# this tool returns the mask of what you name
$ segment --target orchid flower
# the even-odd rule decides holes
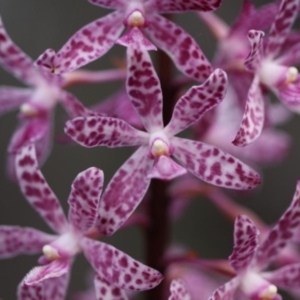
[[[235,222],[234,237],[234,247],[233,252],[229,258],[230,265],[235,271],[237,275],[232,279],[217,289],[209,299],[214,300],[231,299],[238,287],[247,297],[253,300],[271,299],[269,300],[282,299],[277,293],[277,286],[284,289],[293,288],[299,288],[300,286],[298,274],[300,270],[300,264],[292,264],[277,270],[268,272],[263,272],[271,262],[292,240],[298,230],[300,223],[300,181],[298,181],[295,194],[291,204],[275,226],[271,229],[269,233],[259,245],[258,239],[258,230],[249,218],[243,215],[238,216]]]
[[[170,297],[169,296],[168,300],[190,300],[192,299],[186,286],[184,282],[180,279],[175,279],[171,282],[170,289],[171,294]]]
[[[68,202],[70,207],[67,221],[62,208],[57,198],[48,185],[39,168],[33,145],[26,145],[16,156],[16,165],[17,175],[22,192],[32,206],[56,233],[56,235],[49,235],[30,228],[22,228],[14,226],[0,226],[0,254],[1,258],[11,257],[22,253],[27,254],[43,252],[39,260],[40,266],[33,268],[27,275],[19,286],[18,299],[26,300],[29,294],[33,295],[31,299],[63,299],[67,288],[70,268],[73,260],[78,253],[83,252],[96,272],[94,283],[98,299],[111,299],[109,295],[118,295],[120,299],[127,299],[122,289],[137,290],[143,290],[152,288],[161,282],[162,277],[160,273],[138,262],[122,252],[111,246],[92,239],[96,232],[94,226],[97,219],[103,217],[98,215],[98,209],[103,183],[103,174],[101,170],[93,167],[78,174],[73,183]],[[38,294],[42,295],[46,298],[38,298]]]

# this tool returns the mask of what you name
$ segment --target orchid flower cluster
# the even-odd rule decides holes
[[[125,300],[134,299],[142,290],[147,300],[229,300],[233,299],[270,300],[282,299],[282,289],[297,300],[300,296],[300,180],[296,184],[296,190],[291,203],[274,226],[267,225],[253,212],[231,199],[256,188],[261,184],[262,166],[281,162],[290,153],[291,139],[288,133],[276,128],[287,121],[291,115],[300,113],[300,78],[296,67],[300,62],[300,34],[292,28],[300,10],[300,0],[280,0],[257,6],[250,0],[244,0],[240,14],[232,26],[228,26],[215,12],[226,0],[87,0],[93,5],[114,11],[82,27],[57,51],[48,48],[34,61],[14,43],[0,17],[0,65],[28,87],[0,86],[0,115],[18,109],[18,125],[7,148],[6,167],[7,175],[20,190],[24,197],[54,233],[46,233],[34,228],[15,225],[0,225],[0,259],[10,259],[18,255],[39,255],[35,266],[24,275],[16,289],[14,297],[19,300],[57,300],[70,299]],[[46,160],[51,161],[50,151],[53,146],[54,111],[57,103],[62,104],[69,117],[64,126],[66,148],[73,144],[88,148],[104,146],[110,148],[134,146],[135,151],[118,169],[108,183],[103,184],[106,170],[93,166],[79,172],[72,184],[68,200],[69,210],[66,218],[62,204],[48,183],[41,169]],[[233,224],[233,250],[228,259],[204,259],[180,244],[170,243],[171,226],[184,212],[187,205],[196,195],[208,198]],[[218,42],[215,58],[210,62],[194,38],[174,21],[174,14],[192,12],[213,33]],[[100,239],[131,226],[140,227],[145,236],[146,260],[142,263],[122,251]],[[72,85],[97,83],[100,87],[105,81],[124,81],[123,88],[107,100],[89,107],[66,88]],[[126,52],[125,65],[122,69],[92,71],[79,69],[102,57],[117,44],[123,46]],[[85,292],[68,291],[74,260],[82,252],[93,269]],[[157,54],[157,69],[150,55]],[[173,65],[181,75],[174,76]],[[5,284],[0,282],[0,297]],[[56,176],[64,176],[62,171]]]

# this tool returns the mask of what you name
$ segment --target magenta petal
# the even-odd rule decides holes
[[[35,285],[29,286],[24,284],[23,280],[19,285],[18,287],[17,294],[18,300],[44,300],[43,291],[43,285],[42,283]],[[51,299],[47,299],[45,300],[49,300]]]
[[[280,5],[279,12],[278,12],[270,30],[269,36],[266,48],[266,55],[270,55],[274,57],[278,55],[288,35],[296,17],[297,17],[299,9],[299,5],[300,5],[298,0],[282,0]]]
[[[258,245],[258,238],[259,232],[258,230],[249,218],[243,215],[241,215],[236,218],[235,222],[234,231],[234,246],[233,253],[229,256],[229,260],[230,264],[235,271],[239,273],[245,270],[251,263],[256,252]]]
[[[258,77],[255,77],[249,90],[245,109],[241,124],[238,132],[235,138],[232,143],[237,146],[243,147],[251,143],[257,139],[260,135],[262,131],[264,123],[265,115],[265,106],[263,97],[261,89],[259,85],[259,81]]]
[[[298,65],[298,64],[300,60],[300,43],[298,42],[285,51],[284,54],[279,57],[276,61],[278,64],[287,66]],[[299,41],[299,37],[298,35],[298,39]]]
[[[186,286],[182,280],[180,279],[175,279],[177,280],[172,280],[170,288],[171,295],[169,296],[168,300],[191,300],[191,296]]]
[[[127,48],[127,54],[128,72],[126,86],[128,95],[142,122],[148,132],[164,128],[163,127],[162,114],[162,93],[159,79],[153,66],[151,59],[147,50],[135,43]]]
[[[97,5],[101,7],[109,8],[113,9],[122,8],[127,4],[128,0],[87,0],[91,3],[95,5]]]
[[[121,227],[124,223],[134,211],[144,196],[148,188],[150,181],[147,176],[151,169],[154,162],[148,156],[148,146],[142,146],[119,168],[109,183],[103,195],[100,203],[99,216],[97,223],[97,227],[99,231],[106,235],[112,235],[117,229]]]
[[[140,263],[121,251],[112,246],[90,239],[84,238],[82,241],[82,245],[85,255],[98,275],[106,280],[110,284],[117,287],[126,289],[139,291],[153,288],[159,284],[163,278],[161,274],[157,271]]]
[[[261,268],[263,268],[271,262],[285,247],[295,236],[298,232],[300,223],[300,182],[298,180],[295,193],[292,202],[288,208],[276,224],[271,230],[258,249],[256,257],[256,264]]]
[[[70,267],[70,261],[67,259],[58,259],[54,261],[53,261],[46,265],[42,266],[35,267],[28,273],[24,279],[24,284],[27,285],[35,285],[47,279],[59,277],[66,274],[69,271]]]
[[[41,252],[44,245],[52,242],[56,237],[31,228],[24,228],[17,226],[0,226],[0,259],[7,258],[21,254],[35,254]]]
[[[28,201],[32,206],[41,216],[48,225],[55,231],[60,233],[65,231],[68,225],[61,206],[57,198],[48,185],[39,168],[33,144],[22,148],[16,156],[16,171],[21,190]]]
[[[233,279],[223,285],[218,288],[208,300],[229,300],[233,299],[233,297],[237,288],[239,284],[239,278],[235,277]]]
[[[149,22],[149,26],[145,30],[150,37],[154,44],[163,50],[171,57],[178,69],[186,75],[198,81],[205,81],[213,70],[211,65],[202,52],[198,45],[192,37],[180,27],[174,23],[158,15],[154,15]]]
[[[216,69],[204,83],[200,86],[195,86],[189,89],[178,101],[174,109],[172,118],[171,120],[164,130],[165,133],[170,136],[182,131],[201,118],[205,112],[211,109],[221,102],[225,96],[227,88],[227,76],[225,72],[220,69]]]
[[[100,117],[85,117],[87,118],[79,117],[67,122],[65,126],[65,133],[69,136],[75,141],[81,145],[86,147],[105,146],[109,147],[134,146],[144,144],[148,142],[148,133],[140,131],[134,128],[124,121],[119,119],[108,117]]]
[[[97,59],[104,55],[114,44],[123,29],[122,20],[123,22],[123,12],[116,11],[83,27],[71,37],[68,41],[57,53],[53,68],[56,70],[56,73],[60,74],[72,71]]]
[[[112,300],[110,299],[119,300],[127,300],[128,298],[123,290],[118,287],[114,286],[114,285],[109,283],[103,278],[97,274],[96,275],[94,281],[95,288],[96,292],[96,300]]]
[[[203,143],[181,138],[173,137],[171,141],[175,148],[173,155],[181,164],[184,167],[193,174],[204,181],[214,185],[233,189],[242,190],[252,189],[260,183],[260,176],[252,169],[241,161],[217,148]]]
[[[69,222],[79,231],[83,233],[92,227],[95,223],[97,217],[100,198],[103,186],[103,173],[101,170],[94,167],[92,167],[80,173],[79,173],[73,182],[71,192],[68,201],[70,207],[69,212]]]
[[[63,274],[62,276],[51,278],[44,281],[43,280],[44,299],[47,300],[64,300],[66,296],[68,286],[69,282],[69,271],[67,274]]]

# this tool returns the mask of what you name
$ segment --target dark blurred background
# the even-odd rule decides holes
[[[108,13],[108,11],[92,5],[84,0],[25,0],[0,0],[0,12],[7,31],[18,46],[35,60],[46,48],[59,49],[73,33],[86,24]],[[232,252],[232,239],[233,227],[214,206],[205,199],[198,199],[191,204],[186,213],[173,228],[173,240],[192,249],[202,256],[212,258],[226,258]],[[106,184],[117,169],[130,154],[132,149],[108,149],[102,148],[86,149],[77,145],[67,146],[56,143],[51,155],[43,167],[43,172],[53,190],[57,195],[65,209],[71,184],[76,175],[88,167],[95,166],[104,170]],[[275,222],[290,202],[294,191],[296,181],[300,176],[300,167],[299,156],[300,150],[299,133],[300,121],[296,115],[284,128],[293,135],[293,147],[289,156],[284,163],[264,170],[262,186],[241,199],[246,206],[253,208],[267,223]],[[47,227],[22,196],[17,186],[6,178],[5,166],[6,162],[6,148],[16,125],[16,112],[3,116],[0,120],[0,196],[0,225],[7,224],[35,227],[50,232]],[[0,299],[11,300],[15,299],[16,286],[30,269],[36,265],[37,256],[21,256],[11,259],[0,261]],[[215,50],[215,40],[199,20],[193,14],[187,13],[176,17],[179,23],[190,32],[199,43],[205,54],[211,59]],[[143,237],[139,229],[126,229],[105,240],[137,259],[144,260]],[[89,86],[72,88],[71,91],[77,95],[81,101],[87,105],[96,103],[112,94],[121,84],[98,84]],[[84,289],[86,285],[87,264],[82,256],[76,261],[72,274],[70,291]],[[112,68],[116,59],[124,57],[125,49],[116,45],[111,51],[102,58],[86,67],[94,70]],[[223,6],[216,12],[230,24],[234,20],[240,8],[242,1],[232,0],[224,0]],[[17,80],[0,68],[0,85],[22,86]],[[59,107],[56,112],[56,135],[63,133],[64,115],[63,110]],[[255,0],[256,5],[260,5],[271,1]]]

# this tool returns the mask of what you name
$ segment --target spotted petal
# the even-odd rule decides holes
[[[103,277],[96,274],[94,281],[95,288],[96,292],[96,296],[97,300],[112,300],[110,299],[119,300],[127,300],[128,298],[123,290],[118,287],[114,286],[106,281]]]
[[[65,126],[65,133],[69,136],[75,141],[81,145],[86,147],[105,146],[110,147],[133,146],[142,144],[147,143],[148,139],[148,134],[144,132],[138,130],[134,128],[124,121],[119,119],[108,117],[100,117],[85,117],[87,118],[80,117],[67,122]]]
[[[298,42],[284,52],[284,54],[282,55],[277,59],[276,60],[277,63],[282,65],[289,66],[298,65],[300,60],[300,43]],[[298,35],[298,39],[299,41],[299,37]]]
[[[139,291],[153,288],[159,284],[162,279],[162,275],[157,271],[140,263],[121,251],[111,246],[91,239],[83,238],[82,241],[82,245],[85,255],[98,275],[106,280],[110,284],[117,287],[126,289]]]
[[[250,219],[243,215],[241,215],[236,218],[235,222],[234,231],[234,246],[233,253],[230,255],[229,260],[232,267],[237,273],[241,272],[247,268],[251,263],[255,254],[255,252],[258,246],[258,239],[259,231],[255,226]]]
[[[198,81],[202,81],[206,80],[212,71],[212,67],[193,38],[179,26],[172,22],[158,15],[154,15],[149,22],[150,22],[149,26],[145,30],[155,44],[169,55],[179,70],[189,77]]]
[[[298,231],[300,223],[300,182],[298,180],[295,193],[292,202],[288,208],[276,224],[271,230],[268,235],[258,249],[256,257],[256,264],[261,268],[263,268],[270,263],[293,238],[294,238]]]
[[[98,208],[101,194],[103,186],[103,173],[101,170],[94,167],[92,167],[80,173],[79,173],[73,182],[71,192],[68,201],[70,207],[69,214],[69,220],[72,225],[79,231],[83,233],[92,227],[95,223],[98,212]]]
[[[12,257],[21,254],[35,254],[41,252],[43,246],[53,241],[55,237],[32,228],[24,228],[17,226],[0,226],[0,259]]]
[[[170,290],[171,294],[168,300],[191,300],[191,296],[187,288],[182,280],[178,279],[174,280],[173,279],[171,283]]]
[[[28,201],[54,231],[61,233],[66,229],[68,225],[61,206],[57,198],[48,185],[39,168],[34,147],[33,145],[29,145],[22,148],[16,156],[16,171],[21,190]]]
[[[164,130],[167,135],[171,136],[176,134],[182,131],[201,118],[205,112],[211,109],[221,102],[225,96],[227,88],[227,76],[225,72],[220,69],[216,69],[210,76],[201,86],[195,86],[189,89],[179,100],[176,104],[174,109],[172,118],[170,122]]]
[[[231,280],[218,288],[208,300],[229,300],[233,299],[233,297],[237,288],[239,284],[239,281],[237,277],[236,277]]]
[[[41,283],[36,285],[29,286],[24,284],[23,280],[19,285],[18,288],[17,292],[18,300],[31,300],[44,299],[43,293],[44,295],[43,286]]]
[[[235,138],[232,143],[237,146],[243,147],[251,143],[259,137],[262,131],[264,123],[265,115],[264,117],[265,112],[264,101],[261,89],[259,85],[259,81],[258,77],[255,77],[249,90],[245,109],[241,124],[238,132]]]
[[[260,182],[260,176],[251,168],[232,156],[215,147],[199,142],[181,138],[173,137],[171,141],[175,149],[173,155],[180,163],[184,167],[193,174],[204,181],[215,185],[233,189],[242,190],[251,189],[257,186]]]
[[[48,279],[42,282],[44,295],[45,300],[49,299],[54,300],[64,300],[66,297],[67,290],[69,282],[69,273],[68,273],[61,276]]]
[[[97,223],[97,227],[99,231],[106,235],[111,235],[123,224],[134,211],[144,196],[151,181],[146,177],[153,165],[153,160],[149,159],[148,154],[148,146],[142,146],[120,167],[111,180],[106,189],[103,195],[100,203],[99,216]]]

